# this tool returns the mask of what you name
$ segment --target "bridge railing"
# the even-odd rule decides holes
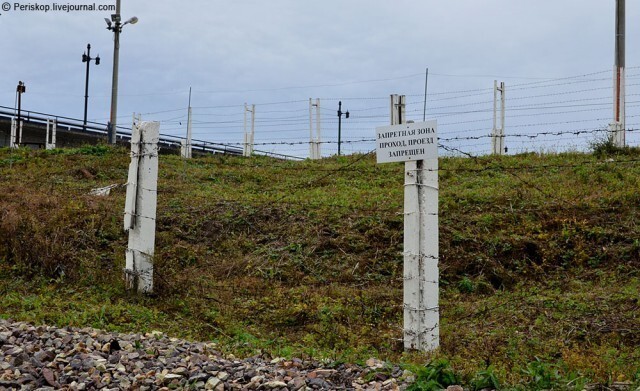
[[[94,137],[107,137],[107,124],[90,121],[85,126],[82,120],[68,117],[55,115],[27,110],[21,110],[21,117],[26,123],[35,124],[46,126],[47,122],[55,119],[58,127],[67,128],[68,131],[81,132]],[[214,154],[219,153],[237,155],[242,155],[242,149],[222,143],[217,143],[204,140],[193,139],[191,144],[194,151],[207,154]],[[165,134],[160,134],[160,145],[169,148],[180,148],[182,137]],[[117,140],[128,143],[131,138],[131,131],[124,127],[118,126],[116,134]],[[0,118],[10,119],[15,118],[17,113],[12,107],[0,106]],[[284,154],[279,158],[285,158]],[[266,151],[264,154],[269,155]],[[277,154],[273,154],[275,158]]]

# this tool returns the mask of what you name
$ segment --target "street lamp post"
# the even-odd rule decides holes
[[[111,15],[111,19],[105,18],[107,25],[107,29],[114,32],[114,55],[113,64],[112,85],[111,108],[109,127],[108,143],[115,144],[116,142],[116,132],[117,104],[118,82],[119,52],[119,39],[123,26],[129,24],[134,24],[138,22],[138,18],[135,16],[121,24],[121,17],[120,13],[121,5],[121,0],[116,0],[116,13]]]
[[[17,134],[13,134],[11,138],[15,137],[17,138],[11,141],[17,145],[19,145],[22,141],[22,130],[23,126],[21,116],[21,98],[22,94],[26,92],[26,88],[25,84],[21,81],[19,81],[16,91],[18,100],[17,116],[16,131]]]
[[[88,103],[88,93],[89,75],[90,63],[93,59],[95,61],[95,65],[100,65],[100,59],[99,54],[96,58],[91,58],[90,53],[91,46],[89,43],[87,46],[87,52],[82,54],[82,62],[86,62],[86,68],[85,91],[85,96],[84,113],[83,130],[87,131],[86,130],[87,121]]]
[[[19,81],[16,91],[18,95],[17,121],[19,127],[21,123],[21,99],[22,93],[26,93],[26,88],[25,84],[21,81]]]
[[[338,156],[342,155],[341,154],[341,123],[342,115],[345,114],[345,118],[348,119],[349,117],[349,111],[343,113],[341,109],[342,105],[342,101],[339,101],[339,108],[337,113],[338,115],[339,120],[338,125]]]

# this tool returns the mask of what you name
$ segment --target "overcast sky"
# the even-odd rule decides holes
[[[487,134],[490,130],[494,78],[511,85],[532,85],[540,88],[507,94],[507,107],[545,102],[534,96],[562,94],[570,101],[596,102],[598,112],[562,115],[541,112],[536,119],[509,119],[506,125],[515,124],[513,132],[532,131],[537,122],[561,130],[560,122],[591,120],[583,125],[574,123],[570,129],[605,125],[610,112],[614,41],[614,0],[405,0],[383,1],[362,0],[324,1],[282,0],[199,0],[179,1],[122,0],[122,20],[136,15],[140,22],[125,26],[121,35],[118,125],[130,127],[132,112],[141,113],[144,120],[160,120],[162,133],[181,135],[185,133],[189,88],[193,87],[194,138],[235,143],[242,141],[244,103],[256,104],[256,142],[309,141],[308,98],[321,98],[324,142],[336,139],[338,99],[353,113],[349,120],[343,119],[344,139],[356,140],[374,136],[376,126],[388,124],[388,96],[393,93],[408,95],[410,117],[422,120],[425,68],[429,67],[429,94],[427,116],[439,119],[441,134]],[[16,83],[23,80],[28,88],[23,97],[23,109],[82,119],[84,104],[85,64],[80,60],[88,42],[92,44],[91,56],[100,55],[101,64],[91,66],[88,119],[105,123],[109,116],[114,37],[103,20],[110,12],[50,12],[17,10],[12,0],[9,10],[0,11],[0,105],[14,108]],[[640,25],[640,3],[627,1],[627,66],[631,84],[638,74]],[[286,146],[265,145],[258,149],[285,151],[306,157],[307,145]],[[585,81],[575,85],[550,80],[590,74],[570,81]],[[361,151],[374,145],[347,145],[345,151]],[[457,106],[466,108],[458,115],[443,116]],[[474,103],[484,113],[479,117],[470,116]],[[462,91],[483,89],[469,100]],[[47,1],[18,3],[24,5],[54,5]],[[637,115],[638,107],[628,106],[627,115]],[[479,151],[483,149],[469,143],[458,145]],[[116,1],[96,0],[96,5],[112,4]],[[327,155],[336,147],[329,143],[324,150]],[[633,95],[639,90],[631,85],[626,93]],[[92,4],[88,1],[74,1],[70,4]],[[581,108],[572,103],[572,113]],[[633,116],[626,122],[639,123]]]

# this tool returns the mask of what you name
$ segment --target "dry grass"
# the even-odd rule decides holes
[[[442,348],[435,356],[401,352],[402,292],[402,166],[376,165],[371,157],[357,156],[313,162],[283,162],[262,158],[209,157],[185,161],[173,156],[161,156],[155,270],[156,295],[140,299],[123,291],[121,277],[126,239],[121,227],[124,190],[120,188],[104,199],[86,195],[91,188],[126,182],[128,155],[126,150],[94,147],[62,152],[0,151],[0,316],[60,324],[86,325],[121,330],[161,329],[181,337],[217,340],[223,349],[244,354],[301,355],[356,361],[374,355],[390,360],[420,363],[435,357],[446,358],[467,382],[487,368],[499,375],[504,384],[532,384],[532,371],[556,369],[559,383],[609,382],[637,377],[640,369],[639,283],[640,245],[637,151],[601,156],[574,154],[473,159],[447,158],[441,160],[440,220]]]

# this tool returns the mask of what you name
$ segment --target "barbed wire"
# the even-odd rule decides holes
[[[582,129],[576,129],[560,131],[543,131],[529,134],[521,133],[499,135],[485,134],[473,136],[439,137],[438,141],[447,141],[476,140],[495,137],[500,138],[523,138],[534,139],[545,136],[581,135],[601,133],[614,133],[616,132],[605,128],[584,128]],[[251,145],[257,146],[266,146],[281,145],[290,146],[316,144],[356,144],[377,142],[376,138],[363,138],[359,139],[348,139],[339,141],[335,140],[319,141],[312,142],[307,140],[293,141],[256,142]],[[556,124],[567,124],[586,121],[567,121],[556,123],[545,123],[526,125],[522,127],[545,126]],[[225,143],[225,145],[236,146],[242,146],[247,143],[237,142],[235,143]],[[640,129],[627,129],[626,132],[631,133],[638,132]],[[454,133],[469,132],[467,131],[460,131]]]
[[[302,172],[314,172],[335,173],[349,168],[348,172],[359,173],[381,173],[387,170],[377,165],[362,168],[353,166],[368,157],[372,156],[374,151],[359,155],[352,155],[351,159],[358,160],[350,162],[348,167],[330,168],[322,167],[327,163],[323,160],[300,162],[287,162],[271,161],[261,164],[253,162],[245,163],[245,159],[224,159],[212,158],[211,164],[215,166],[243,168],[252,170],[259,169],[267,169],[288,170]],[[556,169],[572,169],[592,165],[619,165],[640,163],[640,158],[609,158],[609,160],[585,160],[578,163],[546,164],[530,164],[511,167],[492,166],[493,158],[477,156],[459,149],[455,147],[440,143],[439,147],[451,152],[455,152],[473,159],[477,165],[485,161],[489,164],[482,167],[439,167],[437,171],[444,172],[459,172],[480,173],[490,171],[510,170],[515,171],[530,171]],[[585,155],[587,158],[591,155]]]
[[[587,135],[607,134],[603,129],[612,121],[607,112],[612,112],[613,104],[612,96],[603,92],[611,89],[611,70],[601,70],[567,77],[547,78],[506,85],[506,107],[507,131],[504,137],[520,147],[521,140],[531,140],[533,148],[587,149]],[[486,144],[474,143],[491,137],[493,105],[493,85],[485,88],[466,88],[444,91],[430,91],[427,97],[422,92],[407,94],[406,118],[418,121],[425,115],[439,120],[441,141],[477,155],[491,152]],[[256,146],[271,146],[272,151],[291,151],[306,158],[308,151],[303,147],[308,144],[304,136],[315,128],[316,109],[309,106],[309,98],[299,99],[287,99],[257,102],[254,122]],[[351,115],[348,121],[342,121],[343,134],[361,136],[342,141],[346,151],[365,151],[373,141],[368,135],[373,133],[374,126],[389,123],[389,96],[360,96],[352,94],[343,97],[336,96],[321,98],[320,118],[322,134],[335,133],[338,126],[337,101],[341,100],[347,105]],[[193,106],[192,123],[192,134],[228,145],[243,146],[242,135],[245,131],[244,118],[244,102],[222,102],[226,104]],[[178,134],[186,131],[186,107],[148,112],[142,115],[158,115],[165,131],[169,131],[171,136],[181,138]],[[626,99],[627,119],[636,117],[640,101],[631,98],[640,96],[637,90],[640,67],[627,67]],[[325,153],[335,152],[336,139],[326,138],[320,143],[327,146]],[[637,144],[638,139],[632,129],[627,140],[630,145]],[[565,145],[571,135],[580,145]],[[581,124],[591,128],[577,130],[570,124]],[[529,129],[537,132],[529,134]],[[594,114],[578,115],[590,112]]]

